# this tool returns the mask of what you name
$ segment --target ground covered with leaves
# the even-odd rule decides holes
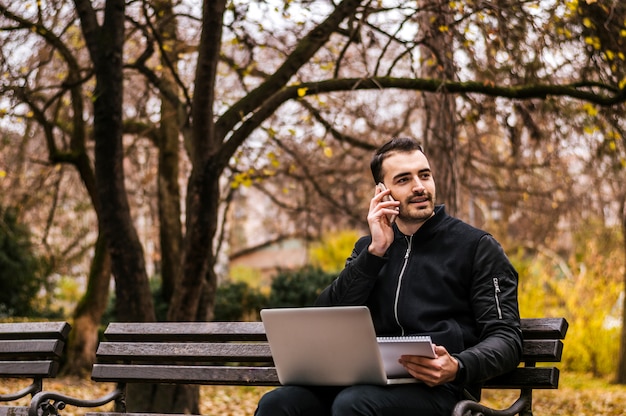
[[[626,386],[612,384],[606,381],[592,378],[586,375],[565,373],[561,376],[561,387],[557,390],[536,391],[534,398],[534,413],[538,416],[622,416],[626,413]],[[269,388],[206,386],[201,388],[201,411],[203,415],[212,416],[253,415],[258,400]],[[88,380],[61,377],[57,379],[44,381],[44,389],[55,391],[75,397],[89,399],[103,396],[114,387],[110,383],[94,383]],[[499,408],[505,407],[515,399],[515,391],[508,392],[485,390],[483,400],[486,404]],[[25,383],[0,379],[0,394],[13,392],[27,384]],[[62,415],[67,416],[83,415],[87,409],[80,409],[70,406],[62,411]],[[94,410],[111,410],[112,406],[105,406]],[[26,404],[28,400],[23,399],[17,404]]]

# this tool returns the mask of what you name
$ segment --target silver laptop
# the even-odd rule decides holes
[[[411,377],[388,378],[383,363],[369,309],[364,306],[350,306],[348,307],[314,307],[262,309],[261,315],[279,379],[282,384],[341,386],[359,384],[389,384],[417,382]]]

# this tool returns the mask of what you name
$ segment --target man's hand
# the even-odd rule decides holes
[[[445,347],[436,345],[435,350],[438,358],[432,358],[410,355],[404,355],[400,358],[399,362],[408,370],[410,375],[431,387],[454,381],[458,370],[458,361],[448,353]]]
[[[368,249],[370,253],[382,257],[385,253],[393,241],[394,235],[389,218],[392,215],[396,214],[400,203],[396,201],[385,201],[384,197],[390,194],[390,190],[380,191],[377,189],[375,196],[371,200],[367,219],[372,239],[372,241]]]

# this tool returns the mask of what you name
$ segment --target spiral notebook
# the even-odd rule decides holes
[[[397,361],[403,353],[435,357],[434,348],[429,337],[416,337],[410,343],[406,343],[406,338],[377,339],[369,310],[366,306],[348,306],[346,307],[318,307],[262,309],[261,315],[279,379],[281,384],[318,385],[341,386],[359,384],[392,384],[416,382]]]

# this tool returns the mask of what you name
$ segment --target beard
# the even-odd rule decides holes
[[[413,196],[408,200],[404,202],[400,208],[399,218],[403,221],[410,223],[423,223],[434,215],[435,203],[434,195],[426,194]]]

